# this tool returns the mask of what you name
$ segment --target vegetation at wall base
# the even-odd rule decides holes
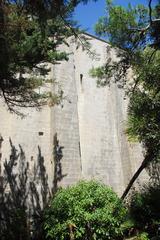
[[[126,216],[126,210],[121,201],[113,191],[113,190],[106,186],[95,181],[88,181],[90,182],[81,181],[77,185],[69,187],[68,188],[59,190],[55,196],[52,200],[49,207],[46,211],[45,228],[47,239],[57,239],[61,240],[78,239],[85,239],[89,240],[96,239],[117,239],[121,238],[123,234],[121,226],[125,220]]]
[[[129,208],[130,212],[130,215],[134,222],[134,228],[138,230],[139,232],[143,233],[145,232],[148,236],[149,239],[156,238],[160,238],[160,204],[159,206],[160,198],[160,185],[156,183],[149,183],[151,184],[146,184],[142,186],[141,190],[138,192],[134,192],[131,199],[131,203]]]

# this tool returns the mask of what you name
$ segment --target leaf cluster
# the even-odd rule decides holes
[[[92,75],[98,78],[98,84],[104,86],[108,84],[112,81],[116,82],[121,87],[127,89],[127,93],[130,100],[128,111],[129,116],[128,121],[128,127],[127,132],[130,138],[137,138],[142,143],[145,148],[146,152],[149,156],[146,165],[153,161],[159,161],[160,157],[160,136],[159,132],[160,126],[159,116],[160,110],[160,46],[159,38],[160,20],[159,2],[158,1],[153,5],[154,0],[148,1],[148,6],[139,5],[133,8],[130,3],[127,8],[120,6],[115,6],[112,1],[108,0],[106,4],[106,15],[100,19],[95,28],[97,33],[98,34],[107,38],[111,44],[111,46],[118,47],[116,50],[117,54],[117,60],[108,59],[105,65],[100,68],[92,70]],[[131,78],[128,73],[132,71]]]
[[[121,236],[122,232],[121,225],[125,218],[126,214],[126,210],[120,200],[114,192],[109,188],[97,182],[93,181],[88,182],[82,181],[77,184],[77,185],[69,187],[66,189],[59,190],[51,202],[49,208],[46,212],[45,229],[48,239],[90,239],[115,239]]]
[[[67,44],[66,40],[69,36],[77,34],[78,30],[74,21],[72,21],[72,14],[75,7],[81,2],[87,3],[87,0],[75,0],[65,1],[51,0],[29,1],[18,0],[12,1],[4,0],[0,2],[0,47],[1,45],[0,54],[0,95],[6,102],[9,110],[13,112],[19,111],[14,107],[39,107],[48,101],[48,93],[40,94],[35,88],[46,84],[46,80],[48,77],[50,69],[49,64],[55,64],[63,60],[68,60],[68,53],[58,50],[61,44]]]
[[[160,188],[159,184],[155,185],[151,184],[149,185],[144,185],[141,190],[140,192],[137,192],[132,195],[130,209],[130,215],[132,218],[134,222],[134,227],[140,231],[138,232],[146,232],[150,240],[153,237],[159,236],[160,213],[160,208],[159,204],[160,198]]]
[[[98,35],[106,37],[109,42],[113,45],[122,48],[120,49],[125,49],[131,50],[134,48],[136,43],[136,47],[141,47],[144,45],[146,36],[144,35],[141,39],[138,32],[132,29],[136,29],[143,28],[148,20],[147,9],[142,5],[138,5],[134,9],[130,3],[127,8],[123,8],[125,7],[114,5],[111,0],[107,1],[106,2],[106,14],[105,16],[100,18],[98,22],[95,26],[95,30]]]

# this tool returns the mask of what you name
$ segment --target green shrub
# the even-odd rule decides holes
[[[144,232],[143,232],[139,234],[137,238],[139,240],[149,240],[148,233]]]
[[[68,189],[63,189],[59,190],[53,199],[49,208],[46,212],[45,224],[45,228],[46,234],[48,239],[62,240],[77,239],[84,239],[88,240],[95,239],[99,240],[108,239],[115,239],[121,236],[122,232],[121,225],[125,218],[126,214],[126,210],[123,205],[121,201],[113,191],[109,188],[104,185],[94,181],[86,182],[81,180],[77,185],[66,188]]]
[[[135,223],[135,227],[140,231],[143,232],[147,232],[150,238],[159,235],[160,217],[160,186],[158,185],[147,185],[142,188],[141,192],[137,193],[139,192],[133,194],[131,202],[130,211],[131,216]]]

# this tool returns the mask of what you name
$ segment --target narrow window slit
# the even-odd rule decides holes
[[[83,75],[83,74],[80,74],[80,82],[82,85]]]

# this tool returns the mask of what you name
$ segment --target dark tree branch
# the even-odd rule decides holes
[[[142,171],[147,167],[149,163],[153,160],[154,152],[153,150],[148,150],[148,152],[147,152],[143,161],[140,166],[131,179],[128,184],[126,188],[121,197],[122,200],[124,200],[128,194],[134,183],[137,179]]]
[[[157,51],[157,49],[155,49],[150,56],[148,62],[150,65],[152,58],[153,60],[153,58]]]

